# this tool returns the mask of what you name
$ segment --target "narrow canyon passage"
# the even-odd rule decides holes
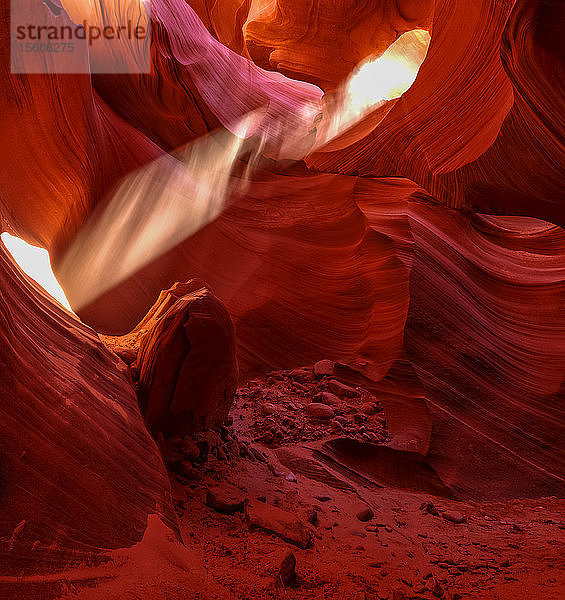
[[[556,0],[427,0],[331,1],[101,0],[1,1],[2,81],[0,207],[0,598],[19,600],[91,599],[184,600],[200,599],[495,600],[561,599],[565,591],[564,536],[565,224],[564,50],[558,24],[565,25],[565,8]]]

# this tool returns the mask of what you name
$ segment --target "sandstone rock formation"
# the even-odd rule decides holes
[[[127,547],[141,541],[151,515],[160,515],[169,526],[174,528],[168,480],[157,447],[146,430],[124,364],[104,347],[94,332],[54,301],[23,273],[0,243],[0,317],[1,321],[0,358],[1,371],[0,440],[0,472],[2,509],[0,513],[0,596],[12,598],[49,596],[61,589],[57,578],[40,576],[85,564],[95,566],[110,561],[110,550]]]
[[[274,447],[285,438],[319,445],[286,451],[285,484],[300,487],[302,477],[350,494],[367,484],[479,503],[564,495],[565,287],[565,169],[563,3],[556,0],[386,0],[378,3],[348,0],[151,0],[151,74],[91,74],[86,59],[83,74],[15,74],[10,71],[9,2],[0,0],[1,84],[0,229],[45,247],[78,318],[60,308],[28,280],[0,246],[0,386],[0,581],[10,598],[52,598],[65,592],[62,574],[80,564],[103,569],[80,580],[94,581],[93,598],[118,598],[129,591],[144,598],[184,598],[203,576],[198,556],[188,554],[172,538],[188,533],[172,521],[168,479],[152,435],[189,447],[193,441],[181,437],[226,421],[241,371],[238,417],[255,417],[256,442]],[[403,33],[420,29],[432,40],[413,84],[405,93],[381,99],[328,140],[321,132],[351,74],[366,60],[381,54]],[[310,542],[309,530],[293,514],[252,502],[260,526],[296,543],[284,530],[298,523],[302,549]],[[245,455],[257,474],[270,460],[248,440],[240,446],[229,432],[230,452],[223,450],[218,432],[213,462],[227,464]],[[70,24],[82,1],[19,2],[56,24]],[[449,505],[433,528],[479,526],[479,509]],[[197,473],[204,458],[195,451],[174,461],[173,491]],[[448,594],[437,573],[428,576],[420,594]],[[112,574],[126,562],[124,587],[103,581],[106,561]],[[206,580],[210,597],[229,597],[228,589]],[[106,11],[119,11],[126,0],[95,0]],[[436,563],[456,578],[466,571],[439,559]],[[523,535],[525,526],[505,521],[509,535]],[[506,588],[489,596],[517,597],[518,591]],[[281,402],[295,415],[284,425]],[[329,462],[351,477],[343,484]],[[537,509],[520,504],[533,523]],[[373,524],[354,538],[379,533]],[[187,506],[184,487],[174,507]],[[160,589],[165,570],[171,587]]]
[[[561,58],[552,45],[549,49],[539,31],[550,29],[552,20],[564,18],[564,7],[548,1],[504,3],[488,0],[472,3],[439,0],[436,4],[432,30],[432,41],[427,58],[414,85],[397,103],[385,120],[369,134],[343,150],[315,155],[307,163],[318,170],[376,176],[404,176],[422,185],[435,197],[449,207],[466,207],[493,214],[528,215],[563,225],[563,167],[565,149],[561,141],[562,124],[556,124],[565,107]]]
[[[236,327],[239,360],[243,378],[258,372],[313,363],[323,356],[336,360],[362,356],[359,370],[384,397],[399,447],[431,454],[445,469],[445,482],[463,490],[496,497],[514,493],[553,494],[560,488],[564,469],[554,447],[561,433],[559,397],[565,358],[563,346],[562,281],[564,236],[562,228],[535,219],[492,217],[457,212],[433,204],[433,200],[421,187],[402,179],[366,179],[326,175],[277,174],[255,182],[245,197],[232,204],[217,220],[82,311],[83,318],[102,329],[117,329],[147,309],[141,297],[129,293],[133,282],[154,294],[188,272],[205,280],[228,308]],[[531,406],[544,406],[535,419],[530,419]],[[468,449],[453,453],[453,443]],[[314,198],[319,198],[316,211],[311,209]],[[532,309],[543,301],[543,312]]]
[[[145,317],[131,333],[121,338],[104,337],[105,342],[116,351],[132,357],[134,377],[142,413],[149,429],[155,437],[159,432],[168,437],[208,429],[223,422],[233,401],[237,383],[237,365],[233,325],[226,309],[201,281],[191,280],[162,292]]]

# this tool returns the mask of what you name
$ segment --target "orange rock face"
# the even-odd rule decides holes
[[[94,332],[57,304],[20,270],[2,245],[0,249],[1,318],[0,362],[2,369],[0,421],[0,448],[3,509],[0,516],[0,562],[2,566],[1,590],[4,597],[33,597],[33,582],[19,586],[9,585],[9,579],[64,570],[79,563],[98,565],[110,560],[110,550],[130,546],[142,540],[149,515],[159,515],[173,528],[168,481],[157,447],[145,429],[125,365],[104,347]],[[58,589],[55,581],[39,577],[35,582],[37,593],[49,594]]]
[[[49,249],[54,269],[78,317],[62,310],[27,279],[0,245],[0,388],[0,596],[20,599],[49,598],[76,591],[61,584],[70,568],[84,598],[188,598],[212,563],[180,546],[201,543],[185,520],[180,528],[172,516],[171,487],[152,434],[164,450],[163,436],[193,453],[175,457],[172,489],[179,516],[191,499],[201,527],[211,518],[189,493],[207,479],[242,478],[241,487],[255,490],[250,521],[303,549],[320,539],[288,507],[266,503],[266,493],[250,484],[263,467],[280,479],[277,453],[260,452],[254,444],[277,444],[291,428],[308,445],[279,452],[298,474],[284,470],[283,501],[307,491],[329,503],[328,489],[316,494],[312,482],[363,494],[386,474],[386,507],[415,491],[468,504],[424,511],[428,518],[443,516],[429,531],[468,527],[480,538],[484,515],[468,511],[513,501],[563,496],[565,344],[565,171],[564,4],[555,0],[389,0],[378,2],[343,0],[151,0],[151,73],[81,73],[14,74],[10,70],[9,3],[1,1],[0,224],[7,231]],[[419,63],[398,83],[394,77],[409,64],[407,54],[376,72],[387,92],[368,100],[348,86],[369,60],[378,59],[406,31],[429,39]],[[353,537],[401,532],[391,546],[390,563],[405,540],[417,539],[418,578],[427,574],[429,553],[446,544],[431,542],[411,517],[383,526],[375,504],[361,533],[353,510]],[[444,580],[431,571],[420,589],[399,575],[395,580],[421,595],[461,597],[445,583],[484,567],[460,564],[447,557]],[[238,442],[245,423],[226,424],[239,380],[243,395],[235,413],[244,422],[261,396],[263,436]],[[58,23],[72,23],[66,2],[20,2]],[[210,599],[245,593],[219,570],[206,584]],[[520,598],[516,571],[506,587],[466,589],[485,598]],[[504,522],[513,536],[544,520],[528,505],[529,524]],[[299,419],[291,395],[314,393]],[[97,0],[104,10],[119,14],[127,0]],[[364,435],[378,409],[384,408],[378,436]],[[335,597],[357,598],[359,589],[332,587]],[[349,427],[359,429],[355,442],[334,440]],[[252,579],[255,564],[241,563],[233,570]],[[321,526],[335,536],[336,521],[326,515]],[[334,549],[327,563],[350,564]],[[305,582],[298,555],[294,583]],[[310,504],[307,522],[314,526],[318,514]],[[350,550],[360,541],[337,535]],[[213,472],[199,471],[210,454]],[[377,577],[367,566],[359,582]],[[531,580],[525,597],[538,597]],[[408,521],[415,535],[401,534]],[[391,587],[388,597],[405,597]]]
[[[465,215],[439,206],[417,185],[402,179],[375,180],[327,175],[292,176],[287,173],[253,183],[245,198],[236,202],[211,224],[84,309],[81,315],[99,329],[124,327],[146,308],[128,290],[143,285],[154,294],[188,272],[205,279],[225,303],[236,326],[238,353],[243,379],[264,371],[313,363],[322,356],[340,360],[358,359],[361,373],[386,395],[398,447],[430,454],[448,484],[478,497],[506,497],[520,488],[524,494],[552,494],[558,489],[561,470],[553,450],[561,430],[552,426],[560,413],[552,399],[559,396],[565,357],[561,334],[563,323],[561,308],[564,233],[561,228],[533,219]],[[481,445],[481,452],[453,453],[451,447],[468,435]],[[544,426],[528,418],[530,402],[543,404],[548,412]],[[550,452],[544,460],[535,441],[531,447],[524,433],[530,429]],[[539,302],[545,307],[524,322],[521,311]],[[475,470],[487,460],[490,465],[480,486]],[[411,376],[396,369],[407,359]],[[529,401],[515,405],[514,398],[527,395]],[[489,419],[482,413],[485,403],[491,407]],[[489,431],[499,431],[493,444]],[[393,397],[399,392],[406,395],[401,401]],[[121,307],[108,313],[107,305]]]
[[[316,154],[307,163],[317,169],[376,176],[404,176],[422,185],[447,206],[464,207],[491,213],[528,215],[563,224],[562,162],[565,150],[560,138],[562,127],[555,122],[564,109],[563,90],[558,73],[562,67],[562,59],[540,43],[539,27],[558,16],[558,8],[544,9],[546,2],[534,3],[494,3],[486,0],[470,6],[466,3],[437,2],[430,46],[427,58],[414,85],[397,103],[385,120],[369,134],[342,151]]]
[[[277,70],[299,80],[309,81],[327,90],[335,89],[349,74],[355,66],[369,56],[381,54],[402,33],[430,23],[433,10],[433,0],[388,0],[381,2],[342,0],[337,2],[329,0],[314,0],[300,3],[289,0],[278,0],[271,2],[252,1],[244,32],[245,47],[253,61],[264,68]]]

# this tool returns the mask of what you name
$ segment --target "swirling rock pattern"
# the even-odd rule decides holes
[[[4,597],[48,597],[60,589],[60,582],[49,574],[82,564],[94,566],[110,561],[110,550],[132,546],[143,538],[149,515],[159,515],[172,527],[169,483],[156,446],[144,426],[125,365],[104,347],[94,332],[57,304],[21,271],[2,245],[0,249],[0,318],[1,322],[0,361],[1,368],[0,469],[2,510],[0,514],[0,594]]]
[[[448,447],[466,457],[443,473],[444,480],[466,496],[503,497],[510,495],[551,495],[563,490],[564,463],[554,453],[562,433],[563,412],[558,400],[561,396],[565,363],[563,299],[565,290],[563,283],[563,230],[548,223],[526,218],[510,218],[463,215],[452,211],[436,210],[418,203],[410,207],[410,225],[416,246],[410,281],[411,303],[405,330],[406,352],[424,388],[427,402],[435,417],[429,454],[434,465],[436,455],[443,471]]]
[[[369,56],[382,53],[401,33],[429,24],[434,0],[387,0],[381,2],[342,0],[337,2],[332,0],[315,0],[300,3],[289,0],[276,0],[269,3],[256,1],[251,3],[250,15],[245,25],[244,34],[246,48],[254,62],[267,69],[274,69],[297,79],[311,82],[327,90],[335,89],[349,74],[355,66]]]
[[[2,55],[0,66],[3,85],[1,122],[4,140],[0,149],[3,168],[0,175],[2,194],[0,201],[0,217],[3,230],[9,230],[31,242],[39,243],[56,255],[59,247],[66,246],[107,191],[125,174],[157,158],[163,152],[133,127],[122,120],[105,104],[93,89],[88,74],[27,75],[10,73],[10,4],[3,1],[0,5],[0,51]],[[62,25],[73,24],[63,12]],[[45,12],[50,14],[46,5],[42,5]]]
[[[184,332],[186,309],[188,328],[228,366],[214,395],[217,421],[227,409],[220,392],[233,387],[234,341],[243,381],[265,371],[309,365],[323,358],[335,361],[341,379],[371,391],[385,408],[392,457],[407,453],[418,458],[395,465],[426,464],[444,495],[481,501],[564,494],[565,465],[560,448],[564,434],[565,329],[564,138],[563,48],[557,27],[564,10],[562,2],[524,0],[341,2],[152,0],[152,73],[146,76],[14,75],[8,72],[8,2],[1,3],[3,168],[0,174],[0,220],[2,228],[47,247],[65,288],[64,256],[112,202],[116,188],[139,193],[137,174],[152,175],[136,198],[139,211],[124,211],[115,222],[135,225],[142,215],[161,216],[150,208],[157,192],[174,192],[166,175],[184,170],[184,146],[208,134],[226,161],[220,178],[198,180],[186,205],[207,208],[202,190],[222,181],[221,211],[211,211],[200,230],[166,246],[162,253],[136,255],[140,268],[101,288],[100,295],[77,309],[80,318],[101,333],[118,336],[150,323],[136,363],[147,405],[158,407],[147,419],[157,432],[163,428],[163,389],[178,383],[163,359]],[[168,514],[168,487],[156,447],[145,429],[125,368],[88,327],[53,304],[2,254],[0,261],[3,389],[0,449],[3,509],[0,516],[0,555],[10,577],[63,570],[76,559],[101,562],[110,550],[144,543],[168,563],[178,563],[165,534],[154,536],[153,514]],[[360,61],[383,50],[399,33],[418,27],[431,31],[431,45],[414,84],[401,98],[380,106],[336,140],[308,155],[324,105],[322,89],[333,92]],[[213,318],[222,348],[211,342],[208,329],[191,330],[192,309],[201,304]],[[181,286],[171,290],[143,320],[160,291],[195,277],[207,282],[218,301]],[[207,376],[181,345],[176,360],[199,386]],[[125,252],[135,253],[127,225],[115,233]],[[174,219],[164,201],[162,231]],[[297,151],[291,156],[275,152],[286,144]],[[41,565],[29,566],[38,550]]]
[[[303,122],[293,115],[318,109],[322,91],[308,84],[289,80],[280,74],[267,72],[218,43],[206,30],[189,5],[168,0],[153,2],[154,36],[152,50],[153,74],[146,76],[126,75],[114,76],[106,75],[95,78],[102,95],[92,86],[90,75],[31,75],[9,73],[9,3],[1,3],[2,63],[5,97],[2,121],[5,141],[1,157],[6,168],[2,170],[2,228],[47,247],[55,260],[98,205],[103,204],[119,179],[163,155],[165,150],[179,147],[209,130],[222,126],[235,131],[249,112],[266,110],[253,121],[253,130],[279,129],[280,122],[289,136],[297,127],[305,128]],[[232,102],[223,100],[227,81],[230,85]],[[64,25],[73,23],[63,13]],[[111,104],[111,108],[102,100],[101,95]]]
[[[300,3],[278,0],[190,0],[189,3],[208,30],[225,46],[251,59],[258,65],[268,70],[276,70],[298,80],[311,82],[326,90],[335,89],[357,64],[370,56],[381,54],[401,33],[420,27],[428,28],[432,22],[434,0],[388,0],[378,3],[364,2],[316,0]]]
[[[140,286],[154,296],[187,273],[204,280],[227,307],[235,323],[241,372],[243,377],[254,371],[312,363],[322,355],[331,354],[331,358],[371,355],[375,361],[375,376],[383,376],[397,356],[402,346],[403,326],[408,306],[408,269],[397,257],[390,237],[371,229],[355,202],[357,179],[324,174],[310,175],[288,173],[275,175],[266,173],[251,184],[245,196],[233,201],[217,220],[81,310],[81,316],[99,330],[109,333],[121,333],[132,328],[147,310],[144,299],[130,293],[131,285]],[[112,311],[106,310],[110,303],[116,308]]]
[[[399,446],[429,454],[446,483],[463,495],[493,498],[517,494],[548,494],[560,489],[564,470],[554,451],[562,430],[557,402],[565,370],[565,349],[563,345],[563,230],[535,219],[493,217],[465,214],[433,204],[433,199],[414,183],[400,179],[377,180],[323,175],[285,174],[255,182],[246,197],[236,202],[213,223],[86,308],[82,315],[99,328],[117,328],[147,308],[128,292],[132,284],[156,290],[188,271],[207,280],[227,306],[236,324],[238,349],[243,377],[262,371],[310,363],[322,356],[340,360],[359,359],[360,370],[382,394],[390,396],[388,407]],[[462,462],[449,449],[456,440],[463,444],[464,434],[474,441]],[[403,359],[410,365],[409,371],[396,370]],[[121,311],[108,313],[107,305],[120,305]],[[389,375],[401,384],[386,384]],[[534,406],[540,406],[534,420],[531,416]],[[477,469],[484,471],[483,480],[476,476]]]
[[[404,176],[422,185],[439,200],[451,207],[468,207],[496,214],[519,214],[533,216],[563,225],[563,129],[561,116],[565,106],[561,73],[563,64],[556,54],[541,46],[536,31],[541,19],[563,18],[563,13],[542,11],[545,2],[533,3],[522,1],[514,3],[483,1],[470,6],[465,3],[446,0],[436,4],[430,49],[415,84],[398,102],[386,118],[368,135],[341,151],[316,154],[308,159],[310,167],[350,174]]]

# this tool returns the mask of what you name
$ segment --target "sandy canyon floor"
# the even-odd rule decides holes
[[[189,439],[169,440],[168,457],[175,505],[186,545],[203,558],[208,577],[230,596],[238,599],[317,598],[368,600],[431,599],[559,599],[565,596],[565,565],[562,551],[565,538],[564,501],[553,498],[517,499],[501,503],[480,503],[450,499],[430,474],[422,478],[424,491],[403,488],[367,477],[355,451],[359,444],[365,449],[388,442],[386,420],[377,399],[364,389],[348,387],[332,376],[315,377],[310,367],[289,372],[278,372],[250,382],[239,390],[227,424],[217,432],[208,432]],[[203,584],[190,598],[218,597]],[[385,479],[394,480],[394,466],[382,470]]]

